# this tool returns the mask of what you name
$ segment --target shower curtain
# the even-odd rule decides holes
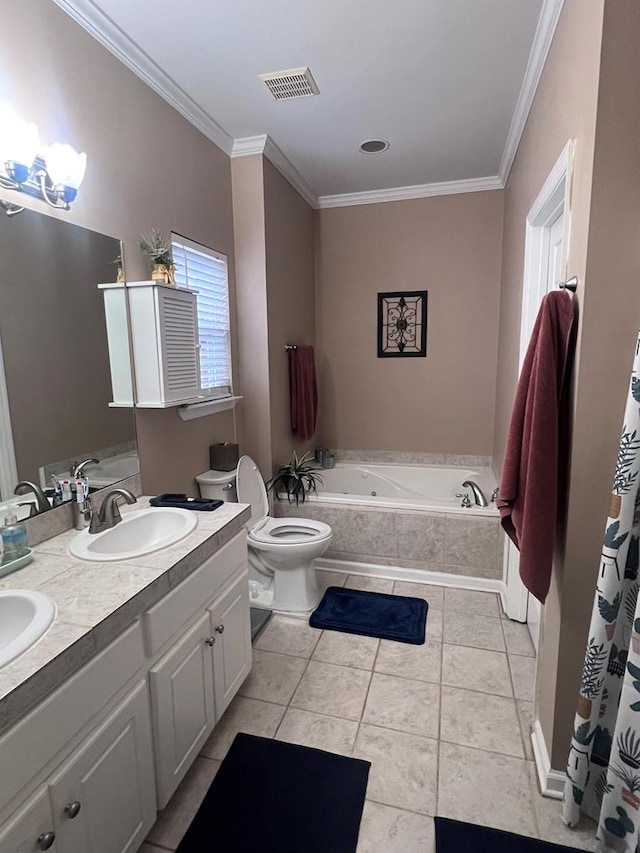
[[[563,818],[570,827],[576,824],[582,811],[598,821],[597,836],[600,850],[633,853],[640,850],[640,609],[638,605],[638,581],[640,517],[640,341],[638,337],[617,460],[608,518],[605,527],[594,601],[575,719],[564,794]]]

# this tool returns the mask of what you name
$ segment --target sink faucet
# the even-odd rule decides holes
[[[22,495],[28,492],[33,492],[36,498],[37,514],[51,509],[51,505],[41,487],[35,483],[30,481],[20,481],[16,486],[14,490],[14,495]]]
[[[468,487],[472,490],[474,497],[476,506],[486,507],[488,506],[487,500],[483,492],[476,482],[469,480],[465,480],[462,485],[464,487]]]
[[[112,528],[122,521],[121,515],[116,501],[121,497],[125,499],[126,503],[131,505],[138,500],[128,489],[117,487],[109,491],[105,496],[99,510],[92,513],[89,533],[94,534]]]
[[[99,460],[92,458],[88,458],[78,464],[75,463],[75,462],[70,465],[70,469],[71,477],[75,480],[84,475],[84,470],[88,465],[95,464],[99,464]]]

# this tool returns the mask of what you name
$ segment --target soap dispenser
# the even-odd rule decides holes
[[[19,523],[16,515],[10,514],[5,517],[5,526],[0,530],[0,534],[4,548],[3,564],[20,558],[24,556],[28,553],[27,537],[27,530],[25,524]]]

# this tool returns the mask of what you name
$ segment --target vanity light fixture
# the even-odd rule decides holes
[[[52,207],[68,210],[75,199],[86,170],[86,153],[79,154],[69,145],[58,143],[42,148],[39,141],[38,129],[35,124],[24,122],[7,104],[0,104],[0,187],[23,192],[43,200]],[[0,199],[2,206],[9,216],[19,212],[24,208]]]

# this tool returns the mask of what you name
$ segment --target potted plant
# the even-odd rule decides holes
[[[153,281],[160,282],[176,287],[174,275],[175,268],[173,263],[170,239],[163,237],[159,230],[154,228],[149,232],[142,233],[140,240],[140,249],[152,262],[152,272],[151,277]]]
[[[292,460],[285,465],[280,466],[272,478],[267,484],[267,490],[272,492],[277,499],[281,499],[285,494],[289,503],[295,501],[296,505],[304,502],[308,493],[317,491],[317,485],[323,481],[316,466],[312,464],[313,454],[309,452],[299,458],[294,450]]]

